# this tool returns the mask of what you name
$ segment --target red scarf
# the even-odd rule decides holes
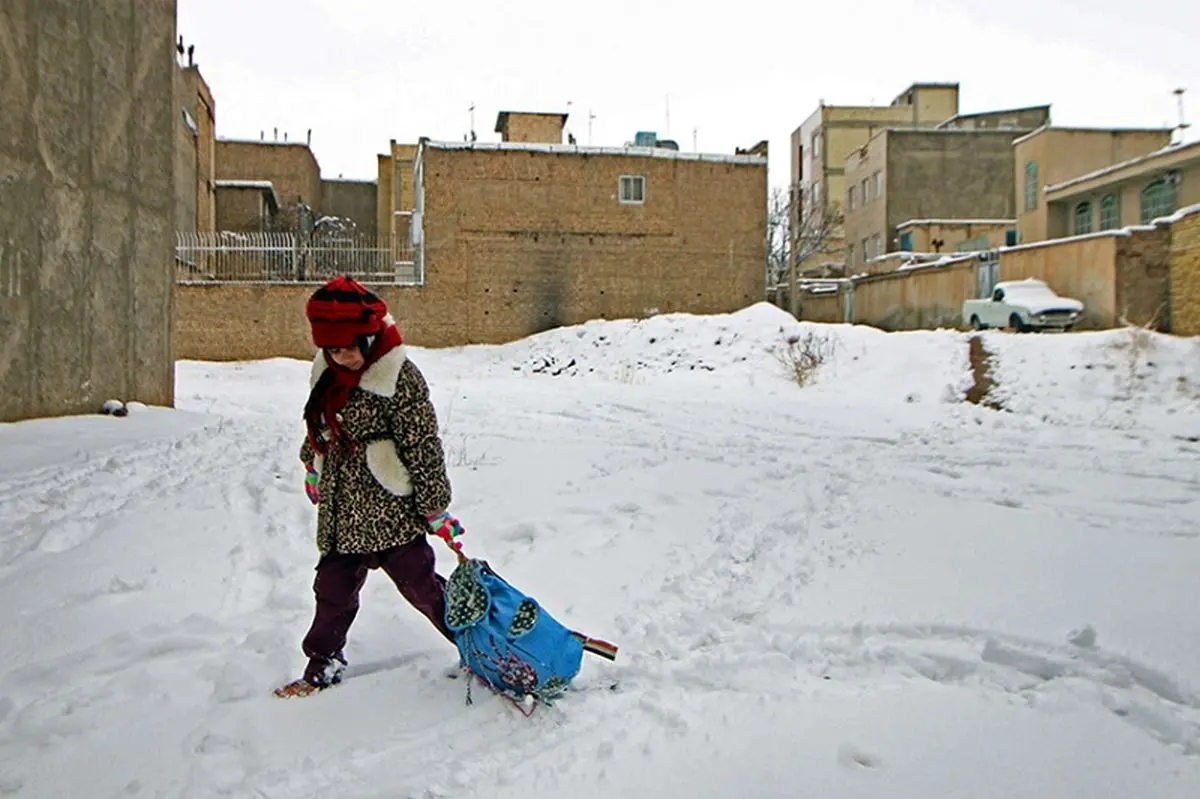
[[[386,354],[404,342],[397,326],[393,324],[384,327],[379,334],[361,369],[351,370],[337,364],[327,352],[323,352],[327,367],[327,374],[323,374],[314,389],[306,409],[306,418],[310,443],[318,453],[323,454],[329,449],[329,443],[343,443],[338,414],[348,401],[351,390],[357,386],[364,372]],[[326,443],[318,433],[319,426],[322,421],[330,428],[330,442]]]

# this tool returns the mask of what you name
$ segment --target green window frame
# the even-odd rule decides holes
[[[1073,235],[1079,235],[1088,234],[1092,232],[1092,203],[1089,201],[1082,201],[1075,206],[1074,212]]]
[[[1025,181],[1024,185],[1025,205],[1025,212],[1033,211],[1037,209],[1038,178],[1038,164],[1034,161],[1028,161],[1025,166]]]
[[[1141,199],[1141,220],[1143,224],[1149,223],[1155,219],[1172,214],[1175,210],[1176,192],[1174,182],[1167,178],[1160,178],[1150,183],[1143,189]]]
[[[1120,206],[1118,194],[1108,194],[1101,199],[1099,211],[1099,230],[1110,230],[1120,227]]]

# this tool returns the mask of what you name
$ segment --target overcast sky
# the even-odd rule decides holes
[[[787,181],[789,136],[823,99],[830,104],[886,103],[913,81],[960,82],[962,112],[1051,103],[1054,124],[1084,126],[1173,126],[1179,118],[1173,89],[1184,86],[1186,118],[1200,122],[1199,2],[1195,0],[957,0],[860,0],[855,3],[747,0],[706,7],[703,0],[592,1],[496,0],[178,0],[178,28],[215,95],[217,136],[258,139],[261,131],[300,140],[312,129],[312,146],[326,178],[375,179],[376,154],[387,151],[389,140],[415,142],[419,136],[460,141],[471,127],[470,104],[479,141],[499,141],[494,126],[498,110],[569,111],[568,128],[581,144],[619,146],[644,129],[678,141],[681,148],[720,153],[770,140],[772,184]],[[1200,138],[1199,123],[1188,131],[1188,140]]]

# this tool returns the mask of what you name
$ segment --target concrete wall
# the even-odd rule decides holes
[[[1170,287],[1171,291],[1170,317],[1174,334],[1190,336],[1200,336],[1200,212],[1188,215],[1172,226]]]
[[[1085,308],[1077,326],[1081,329],[1105,329],[1116,325],[1116,266],[1117,238],[1113,236],[1097,236],[1041,246],[1023,247],[1000,253],[999,280],[1004,281],[1025,279],[1031,277],[1043,280],[1058,294],[1075,298],[1084,303]]]
[[[171,334],[175,205],[174,167],[178,112],[174,99],[175,0],[110,0],[102,4],[60,0],[9,0],[0,16],[0,239],[0,421],[94,412],[110,397],[168,406],[174,402]]]
[[[323,215],[347,218],[355,222],[359,234],[365,237],[373,238],[377,237],[377,205],[378,185],[372,181],[323,180],[322,185],[322,196],[320,207]]]
[[[946,121],[941,127],[948,129],[965,130],[1022,130],[1031,131],[1050,123],[1050,106],[1045,106],[1032,107],[962,115]]]
[[[198,228],[198,147],[197,134],[190,130],[183,116],[184,109],[191,115],[191,108],[187,101],[189,94],[188,80],[184,68],[176,68],[174,75],[174,92],[176,100],[172,120],[174,135],[174,159],[175,163],[174,182],[175,207],[174,224],[175,230],[183,232],[195,232]]]
[[[976,271],[974,259],[968,259],[961,263],[948,266],[913,269],[865,278],[854,287],[853,310],[855,323],[871,325],[886,330],[957,328],[962,327],[961,314],[963,301],[976,295]]]
[[[894,241],[897,235],[896,225],[913,219],[944,218],[957,219],[1014,219],[1013,158],[1012,141],[1017,134],[1011,131],[939,132],[896,131],[889,134],[886,174],[887,224],[884,241]]]
[[[1078,329],[1109,329],[1127,322],[1177,331],[1181,321],[1185,331],[1196,306],[1185,299],[1189,278],[1196,262],[1184,260],[1193,252],[1180,247],[1179,240],[1187,240],[1187,229],[1182,227],[1172,251],[1172,230],[1164,226],[1156,230],[1086,237],[1000,251],[998,280],[1004,281],[1034,278],[1045,281],[1056,293],[1078,299],[1086,305]],[[854,285],[853,322],[891,330],[962,327],[961,309],[963,301],[977,296],[977,258],[965,255],[962,260],[949,265],[903,270],[862,278]],[[801,318],[813,321],[843,321],[842,313],[829,297],[812,303],[802,294]]]
[[[945,220],[897,226],[897,238],[907,232],[912,236],[912,252],[925,253],[938,251],[944,253],[953,253],[960,244],[983,237],[987,239],[986,249],[994,249],[1006,246],[1008,233],[1016,228],[1013,222],[997,221],[961,221]],[[931,243],[936,240],[942,242],[940,250],[936,250]]]

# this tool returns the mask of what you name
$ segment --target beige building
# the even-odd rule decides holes
[[[791,213],[792,251],[801,257],[800,270],[804,274],[811,266],[830,260],[829,253],[822,253],[813,258],[804,259],[804,242],[797,240],[821,225],[821,219],[836,219],[843,212],[847,189],[845,166],[848,154],[864,145],[879,131],[887,127],[934,128],[957,115],[959,108],[959,85],[955,83],[914,83],[885,106],[839,106],[822,104],[791,136]],[[828,250],[839,260],[847,248],[841,227],[834,224]]]
[[[239,180],[217,180],[216,185],[216,230],[239,232],[262,232],[274,230],[279,210],[278,198],[271,181]]]
[[[958,114],[938,125],[938,129],[967,130],[999,130],[1030,131],[1050,123],[1051,105],[1039,105],[1020,108],[965,114]]]
[[[221,181],[268,181],[273,187],[280,210],[279,216],[282,224],[289,229],[299,221],[308,218],[309,224],[318,212],[323,190],[320,169],[312,150],[306,142],[288,142],[217,139],[217,179]]]
[[[912,251],[916,246],[909,231],[900,231],[900,226],[913,220],[959,220],[962,224],[953,227],[965,235],[948,240],[943,236],[930,236],[929,244],[951,249],[966,242],[981,243],[979,221],[1009,226],[1014,218],[1013,141],[1023,131],[997,128],[920,130],[908,128],[887,128],[874,135],[864,146],[851,153],[846,162],[844,181],[846,187],[844,226],[847,269],[853,272],[891,251]],[[943,233],[952,226],[943,224]]]
[[[1158,151],[1170,144],[1172,129],[1103,129],[1051,127],[1047,126],[1016,140],[1014,144],[1014,174],[1019,243],[1041,241],[1053,237],[1045,188]]]
[[[215,103],[210,89],[196,65],[182,66],[175,67],[174,84],[176,114],[174,118],[175,132],[175,227],[178,232],[212,231],[216,224],[216,164]]]
[[[1072,236],[1140,224],[1147,224],[1158,218],[1171,215],[1180,208],[1200,204],[1200,141],[1185,145],[1175,145],[1086,174],[1044,187],[1042,198],[1046,209],[1048,239]]]
[[[989,250],[1016,244],[1016,219],[915,219],[902,222],[896,226],[899,252],[929,253],[966,252]]]
[[[763,299],[765,289],[767,160],[764,156],[683,153],[667,148],[589,147],[561,144],[562,122],[546,127],[538,117],[506,112],[503,128],[523,140],[494,143],[445,143],[422,140],[412,163],[412,239],[416,244],[429,300],[446,303],[446,316],[462,327],[461,342],[504,342],[552,328],[599,318],[637,317],[660,312],[715,313],[733,311]],[[409,180],[402,167],[400,182]]]
[[[494,131],[501,134],[501,142],[526,143],[561,143],[567,117],[565,113],[519,112],[502,111],[498,114]]]

